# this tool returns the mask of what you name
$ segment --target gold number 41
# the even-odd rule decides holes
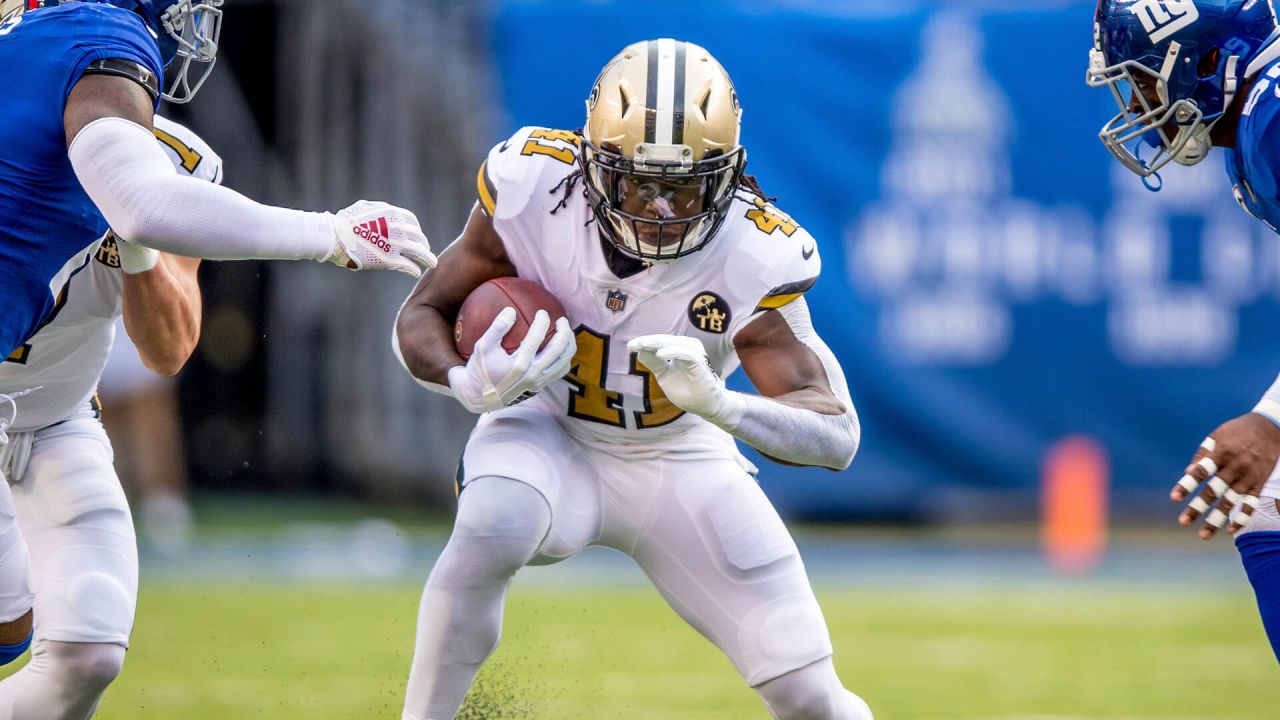
[[[606,388],[610,336],[597,333],[589,328],[581,326],[576,330],[577,347],[570,373],[567,378],[572,387],[568,410],[569,416],[615,427],[627,427],[626,414],[622,405],[622,394]],[[685,413],[669,401],[650,371],[641,364],[634,353],[630,358],[629,372],[644,379],[644,410],[633,412],[635,428],[640,429],[658,427],[674,421]]]
[[[580,143],[580,139],[574,132],[565,130],[537,129],[530,133],[529,137],[522,149],[521,154],[527,156],[538,154],[547,155],[567,164],[574,164],[576,155],[573,149],[556,143],[562,143],[576,148]]]

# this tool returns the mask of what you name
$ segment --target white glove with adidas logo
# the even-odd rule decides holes
[[[426,269],[434,268],[437,261],[415,215],[410,211],[386,203],[362,200],[331,216],[335,240],[333,252],[328,261],[353,270],[388,269],[404,273],[416,278]]]

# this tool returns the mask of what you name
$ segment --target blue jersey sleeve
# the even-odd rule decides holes
[[[164,70],[157,42],[140,16],[130,11],[108,5],[92,3],[76,3],[67,7],[75,9],[74,19],[76,28],[72,44],[64,59],[67,69],[67,86],[64,93],[65,98],[83,74],[88,65],[98,60],[114,58],[132,61],[153,72],[163,86]],[[158,109],[159,97],[155,104]]]
[[[1237,131],[1235,153],[1238,158],[1240,175],[1245,182],[1247,199],[1258,206],[1255,213],[1267,220],[1280,219],[1280,93],[1280,63],[1275,63],[1260,75],[1246,103]]]

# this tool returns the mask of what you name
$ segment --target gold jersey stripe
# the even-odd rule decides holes
[[[757,312],[765,310],[781,308],[802,296],[804,293],[792,293],[790,294],[769,296],[761,300],[756,309]]]
[[[792,302],[802,296],[816,284],[817,276],[804,280],[786,284],[773,288],[760,302],[754,312],[780,308]]]
[[[477,190],[480,201],[485,212],[491,217],[494,215],[496,204],[496,192],[487,174],[487,158],[480,167],[477,177]]]

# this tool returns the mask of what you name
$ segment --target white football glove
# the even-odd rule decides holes
[[[468,363],[452,367],[448,374],[450,389],[463,406],[475,413],[494,411],[531,397],[568,373],[576,348],[576,340],[566,318],[557,319],[555,333],[542,351],[537,351],[550,326],[549,314],[542,309],[537,312],[521,345],[510,355],[502,346],[502,340],[515,323],[517,315],[514,308],[506,307],[498,314],[492,324],[478,340]]]
[[[437,261],[415,215],[410,211],[386,203],[362,200],[331,216],[334,235],[334,249],[329,261],[340,266],[355,270],[386,269],[398,271],[416,278],[422,274],[422,270],[435,267]]]
[[[706,418],[715,417],[724,407],[728,393],[723,381],[711,368],[705,348],[700,340],[691,337],[671,335],[648,335],[632,339],[628,344],[629,351],[637,354],[639,362],[650,371],[668,399],[682,410]]]

